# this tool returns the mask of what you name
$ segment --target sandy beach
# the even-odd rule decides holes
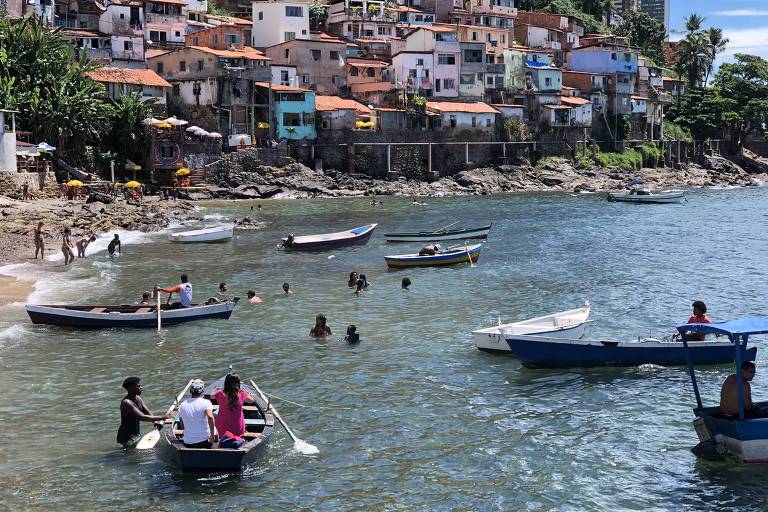
[[[19,279],[15,277],[0,274],[0,306],[16,302],[25,302],[31,293],[34,291],[33,282]]]

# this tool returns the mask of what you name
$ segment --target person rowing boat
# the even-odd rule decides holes
[[[124,380],[122,386],[127,390],[127,395],[122,399],[120,407],[121,421],[115,440],[126,448],[134,448],[141,438],[140,427],[140,421],[151,422],[161,421],[172,417],[169,413],[159,416],[153,415],[144,403],[141,397],[142,387],[140,377],[129,377]]]
[[[181,274],[180,279],[181,283],[173,287],[163,288],[158,289],[169,294],[167,302],[169,303],[174,292],[178,293],[180,298],[180,302],[175,304],[181,307],[186,308],[192,306],[192,286],[189,282],[187,274]]]

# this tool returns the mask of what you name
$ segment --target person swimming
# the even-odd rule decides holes
[[[291,289],[289,284],[288,282],[284,282],[282,285],[282,288],[285,294],[293,294],[293,290]]]
[[[354,271],[350,273],[348,283],[348,287],[355,287],[357,283],[358,279],[358,273]]]
[[[359,335],[356,331],[356,327],[354,324],[350,324],[347,328],[345,339],[343,340],[350,344],[355,344],[359,343],[360,339]]]
[[[262,302],[262,299],[256,295],[254,290],[248,290],[247,295],[250,304],[257,304]]]
[[[404,277],[402,280],[401,284],[401,288],[405,290],[409,290],[410,285],[412,284],[410,279],[408,277]]]

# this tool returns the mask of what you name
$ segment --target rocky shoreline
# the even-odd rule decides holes
[[[25,202],[0,196],[0,262],[4,264],[30,260],[35,251],[31,231],[38,221],[44,221],[47,234],[46,255],[60,251],[61,232],[65,226],[72,229],[74,239],[90,233],[100,234],[116,229],[149,232],[166,228],[173,222],[182,223],[189,220],[202,220],[194,205],[194,201],[209,200],[245,200],[323,197],[397,196],[449,196],[523,192],[599,192],[623,189],[629,180],[640,178],[652,189],[679,187],[755,186],[768,181],[768,173],[750,173],[735,163],[719,156],[704,157],[700,164],[689,164],[681,169],[650,168],[633,171],[599,168],[581,169],[564,159],[550,159],[537,166],[525,165],[506,165],[468,170],[431,182],[412,180],[385,181],[331,170],[318,172],[294,161],[283,167],[249,166],[247,170],[239,163],[237,154],[225,157],[209,174],[209,185],[181,195],[182,201],[168,201],[149,196],[139,205],[97,196],[90,198],[91,202],[76,202],[59,199],[43,199]],[[241,229],[258,229],[262,224],[246,217],[238,223]]]

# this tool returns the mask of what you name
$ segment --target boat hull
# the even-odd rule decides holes
[[[680,203],[685,200],[685,193],[663,194],[638,195],[623,193],[609,193],[608,200],[612,202],[622,202],[648,204],[669,204]]]
[[[349,232],[331,233],[320,235],[316,235],[296,237],[294,242],[290,245],[284,242],[284,248],[296,251],[318,251],[327,250],[350,246],[367,244],[375,230],[377,224],[372,224],[350,230]],[[359,233],[354,232],[361,229]]]
[[[26,309],[31,321],[35,324],[40,324],[86,328],[105,328],[120,327],[151,328],[157,326],[157,316],[156,312],[138,313],[116,313],[94,312],[78,310],[68,310],[63,308],[40,305],[27,305]],[[229,319],[236,305],[235,301],[205,306],[164,310],[161,314],[161,321],[163,326],[175,325],[191,321],[213,318]]]
[[[190,231],[173,233],[169,236],[171,241],[177,243],[212,243],[225,242],[229,240],[233,237],[234,229],[232,226],[227,228],[211,229],[213,228]]]
[[[768,463],[768,418],[747,419],[741,420],[729,418],[721,414],[718,406],[693,411],[698,418],[694,423],[695,428],[697,422],[703,422],[706,427],[706,434],[702,435],[701,428],[696,428],[698,434],[701,441],[712,440],[715,444],[716,449],[719,454],[733,456],[746,463]],[[768,408],[768,403],[757,404],[763,409]]]
[[[652,364],[662,366],[686,366],[686,356],[682,342],[625,342],[561,339],[538,336],[506,336],[506,340],[512,353],[517,356],[523,366],[530,368],[556,368],[618,366],[636,366],[644,364]],[[728,342],[689,342],[689,349],[694,365],[706,365],[733,363],[735,355],[733,345]],[[754,360],[756,356],[756,347],[742,352],[742,360]]]
[[[504,336],[500,333],[499,328],[494,328],[496,332],[488,332],[490,328],[472,332],[473,340],[479,350],[490,353],[495,353],[509,355],[514,355],[511,350]],[[579,324],[547,331],[540,331],[536,333],[526,333],[529,334],[536,334],[551,337],[576,338],[581,338],[584,334],[588,322],[586,320]]]
[[[467,250],[440,254],[432,256],[405,255],[385,256],[385,260],[389,268],[398,269],[402,268],[440,266],[447,266],[471,262],[476,263],[479,259],[482,246],[478,244],[473,246],[469,246]]]
[[[440,232],[401,233],[388,233],[384,235],[387,242],[434,242],[454,240],[486,239],[491,229],[492,225],[479,227],[479,228],[459,230],[452,230]]]

